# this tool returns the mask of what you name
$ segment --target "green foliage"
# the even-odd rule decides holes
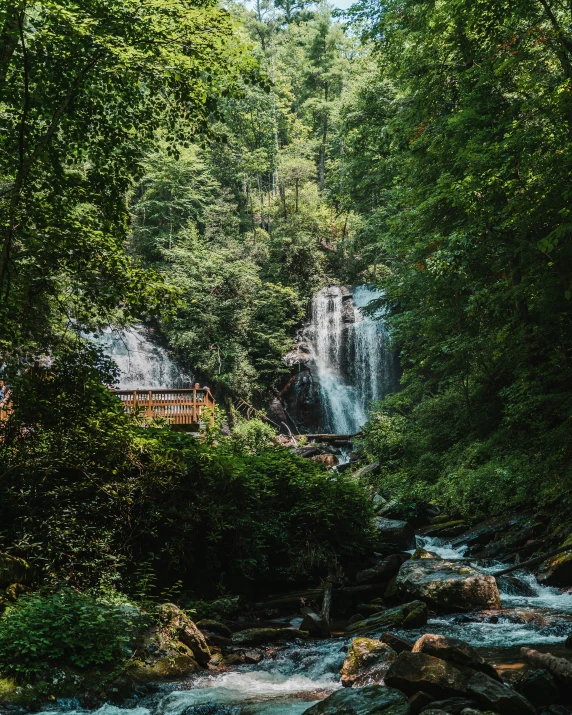
[[[39,581],[66,582],[74,587],[99,589],[93,593],[123,588],[147,602],[168,589],[212,596],[222,589],[243,587],[262,578],[288,578],[320,573],[329,560],[349,558],[367,548],[370,531],[370,510],[364,491],[347,477],[331,475],[318,464],[293,456],[288,450],[267,445],[272,433],[264,425],[251,422],[229,438],[200,438],[166,428],[141,429],[122,409],[119,400],[102,384],[110,378],[96,350],[83,348],[55,359],[49,376],[26,372],[14,387],[14,414],[0,439],[0,549],[25,558],[37,571]],[[32,403],[53,389],[56,394],[36,415]],[[16,419],[27,428],[18,431],[10,425]],[[28,414],[36,418],[33,424],[23,421]],[[53,401],[60,406],[53,413],[48,407]]]
[[[3,180],[0,189],[0,349],[2,356],[17,357],[27,349],[47,349],[59,337],[63,323],[77,328],[107,321],[118,307],[128,316],[168,305],[171,295],[150,271],[133,265],[124,252],[128,218],[126,197],[145,152],[152,148],[157,130],[165,128],[173,146],[206,131],[218,97],[235,92],[237,76],[251,73],[254,67],[234,33],[231,17],[208,2],[181,3],[176,0],[150,0],[143,9],[138,0],[87,1],[79,3],[52,1],[28,3],[3,3],[0,12],[0,174]]]
[[[80,669],[104,668],[116,665],[125,659],[123,648],[133,637],[135,627],[124,610],[99,603],[88,596],[67,589],[44,595],[37,593],[20,597],[17,602],[8,608],[0,619],[0,672],[23,681],[37,679],[50,667],[70,666]]]
[[[252,454],[256,454],[265,448],[271,447],[277,435],[277,430],[266,422],[258,418],[248,420],[240,420],[238,424],[232,429],[232,437],[237,446],[239,452],[246,452]]]
[[[569,5],[545,2],[412,2],[357,3],[350,14],[375,42],[374,62],[367,61],[367,74],[347,92],[340,113],[341,140],[346,148],[339,170],[348,169],[344,202],[354,202],[364,216],[356,239],[367,262],[383,263],[386,271],[382,284],[395,308],[390,321],[394,340],[401,350],[404,391],[390,399],[371,420],[365,447],[383,461],[382,480],[397,480],[404,498],[438,498],[475,516],[519,505],[549,505],[564,518],[570,508],[571,460],[572,309],[569,301],[571,254],[568,184],[572,173],[570,135],[572,101],[569,88],[572,53]]]

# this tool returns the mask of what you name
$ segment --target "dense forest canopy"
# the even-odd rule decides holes
[[[428,502],[471,518],[513,509],[546,508],[556,533],[569,534],[571,509],[572,391],[572,6],[559,0],[359,0],[345,13],[324,1],[258,0],[249,3],[194,0],[4,0],[0,5],[0,365],[11,394],[11,411],[0,425],[0,575],[4,558],[24,560],[35,575],[34,586],[135,597],[176,593],[188,607],[200,598],[308,582],[362,557],[372,545],[372,489],[388,494],[396,516],[416,517]],[[363,478],[334,473],[281,447],[264,413],[290,373],[283,360],[307,314],[309,301],[324,285],[374,285],[383,290],[391,339],[403,370],[400,390],[371,407],[355,463],[378,465]],[[137,322],[153,326],[174,358],[214,391],[221,408],[214,427],[198,439],[161,426],[144,430],[107,388],[117,377],[115,366],[85,337],[90,331]],[[247,423],[240,414],[241,404],[260,417]]]

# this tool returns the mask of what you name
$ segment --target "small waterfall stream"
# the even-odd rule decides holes
[[[384,297],[382,292],[368,286],[356,286],[352,292],[343,287],[333,286],[321,290],[312,301],[310,321],[303,332],[302,339],[308,344],[312,358],[311,370],[318,387],[320,413],[320,429],[325,432],[344,434],[355,434],[366,421],[368,406],[396,389],[397,374],[395,358],[390,348],[387,330],[383,319],[384,309],[378,309],[373,317],[362,312],[371,301]]]

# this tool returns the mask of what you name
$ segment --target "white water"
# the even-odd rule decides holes
[[[347,434],[357,433],[367,419],[367,411],[370,403],[379,400],[394,388],[395,380],[394,359],[389,346],[389,341],[381,309],[373,318],[361,312],[372,300],[382,297],[383,293],[367,286],[358,286],[353,289],[353,301],[342,288],[336,286],[322,289],[312,301],[311,319],[303,334],[312,349],[314,371],[319,385],[322,416],[321,430],[332,433]]]
[[[541,585],[531,572],[514,572],[512,581],[501,578],[497,579],[501,601],[502,610],[497,617],[493,614],[490,620],[476,621],[460,614],[441,616],[430,619],[426,627],[421,630],[401,632],[404,637],[413,638],[427,632],[432,632],[459,638],[474,646],[495,651],[526,646],[534,646],[546,644],[562,644],[572,629],[572,594],[563,592],[557,589]],[[433,537],[418,537],[418,544],[446,560],[465,560],[466,546],[454,546],[445,540]],[[466,559],[472,565],[483,572],[494,573],[507,565],[500,562],[484,565]],[[531,619],[525,623],[518,623],[520,618]]]
[[[341,687],[339,679],[339,671],[344,659],[341,640],[330,640],[301,647],[291,646],[275,651],[272,657],[255,666],[243,666],[229,672],[195,677],[184,684],[185,689],[165,691],[145,700],[133,707],[118,707],[106,704],[93,715],[194,715],[300,715],[319,700]],[[67,715],[83,715],[86,711],[79,709],[67,710]],[[53,710],[40,715],[54,715]]]
[[[120,374],[118,385],[119,389],[143,388],[179,388],[190,387],[193,381],[192,376],[185,375],[179,366],[174,363],[168,355],[165,349],[153,341],[151,331],[142,325],[136,325],[124,330],[108,329],[95,336],[91,336],[115,362],[119,368]]]

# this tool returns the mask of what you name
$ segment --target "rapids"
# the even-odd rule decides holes
[[[283,646],[272,649],[261,663],[237,668],[223,673],[194,676],[181,683],[160,687],[154,694],[120,707],[106,703],[94,715],[300,715],[313,704],[340,687],[339,672],[349,640],[339,636],[330,640]],[[566,636],[570,633],[572,617],[572,595],[539,584],[532,574],[516,572],[511,580],[499,579],[502,607],[499,613],[433,615],[424,628],[396,631],[402,636],[411,640],[429,632],[461,638],[477,648],[493,665],[509,667],[519,661],[519,647],[529,646],[559,654]],[[466,547],[455,547],[446,541],[434,538],[418,537],[418,544],[448,560],[463,559]],[[79,708],[73,703],[58,703],[43,715],[65,712],[69,715],[86,715],[86,711]],[[490,572],[503,568],[500,562],[482,564],[467,559],[477,567]]]

